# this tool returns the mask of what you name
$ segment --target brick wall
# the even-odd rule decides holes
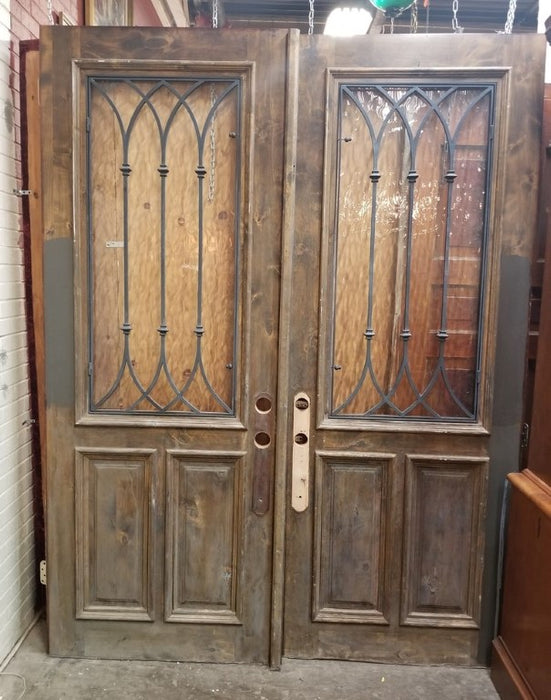
[[[30,416],[28,352],[25,311],[25,295],[21,201],[12,191],[21,186],[21,125],[19,75],[20,41],[37,38],[40,25],[49,22],[48,0],[0,0],[0,664],[32,622],[36,612],[37,567],[33,523],[34,512],[31,437],[28,421]],[[62,11],[75,20],[79,21],[78,0],[53,0],[54,13]]]

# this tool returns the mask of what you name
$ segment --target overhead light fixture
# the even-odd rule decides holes
[[[331,11],[327,19],[324,30],[324,34],[340,37],[345,37],[357,35],[362,35],[367,33],[373,20],[373,16],[366,8],[350,7],[338,7]]]

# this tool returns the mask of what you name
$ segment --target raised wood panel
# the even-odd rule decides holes
[[[166,595],[165,618],[171,622],[216,623],[239,624],[239,553],[243,548],[242,505],[240,501],[242,474],[242,453],[195,452],[191,453],[169,450],[167,466],[167,517],[166,526],[167,548]]]
[[[482,530],[488,463],[486,459],[437,456],[439,457],[411,456],[406,457],[406,524],[401,620],[404,625],[463,627],[477,627],[479,623],[483,544]]]
[[[387,504],[390,466],[394,455],[318,453],[316,461],[315,526],[316,536],[315,568],[313,596],[313,620],[320,622],[344,622],[389,624],[383,602],[386,551],[385,544],[388,517]]]
[[[96,449],[81,447],[76,449],[75,511],[76,517],[76,618],[131,620],[153,620],[153,538],[152,534],[156,455],[154,450],[128,449]]]

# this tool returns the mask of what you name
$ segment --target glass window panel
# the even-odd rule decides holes
[[[341,85],[338,117],[337,180],[334,250],[334,283],[330,414],[334,416],[391,417],[427,420],[475,421],[477,413],[477,378],[480,365],[484,258],[486,251],[486,218],[493,94],[493,85],[371,85]]]
[[[241,105],[239,80],[206,78],[186,79],[93,78],[88,79],[88,122],[89,294],[90,410],[94,412],[233,415],[235,411],[235,386],[238,308],[237,299],[241,184]]]

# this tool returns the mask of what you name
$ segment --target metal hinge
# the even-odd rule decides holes
[[[32,194],[32,190],[28,189],[13,189],[13,193],[18,197],[29,196]]]
[[[46,560],[41,560],[39,566],[39,579],[41,584],[45,586],[47,585],[47,567]]]
[[[520,448],[525,449],[528,447],[529,443],[530,427],[528,423],[523,423],[521,427]]]

